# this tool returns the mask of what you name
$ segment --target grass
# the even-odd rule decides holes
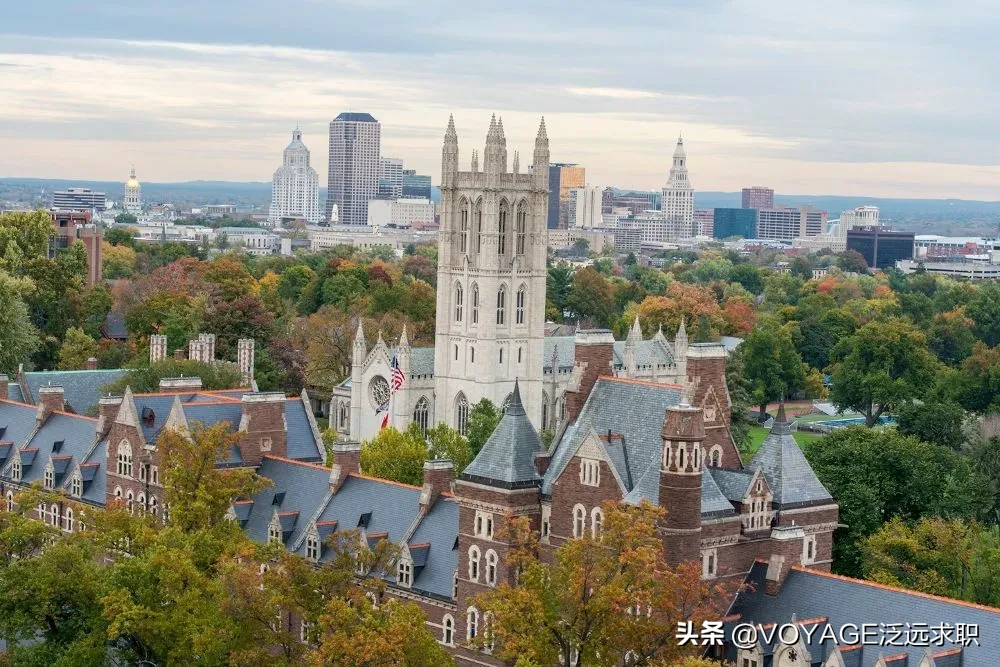
[[[761,445],[769,433],[769,430],[761,426],[754,426],[750,428],[750,443],[748,449],[743,455],[745,462],[750,459]],[[793,437],[801,449],[809,443],[814,442],[822,438],[823,434],[801,431],[793,431]]]

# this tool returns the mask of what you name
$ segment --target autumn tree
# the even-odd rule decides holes
[[[972,330],[974,322],[966,315],[963,308],[935,314],[931,321],[928,336],[929,347],[942,362],[953,365],[960,363],[969,356],[976,341],[975,336]]]
[[[675,332],[683,319],[691,330],[696,330],[701,321],[707,329],[706,335],[710,337],[719,333],[726,328],[726,321],[711,289],[702,286],[675,281],[670,283],[665,296],[651,296],[644,299],[634,311],[639,317],[645,331],[656,331],[661,325],[665,332]],[[626,319],[633,316],[633,312],[627,312]]]
[[[408,431],[400,431],[390,425],[369,440],[362,442],[360,458],[361,468],[365,474],[384,479],[412,485],[422,485],[424,463],[428,458],[427,446],[422,437],[412,437]]]
[[[474,457],[478,453],[496,428],[501,418],[501,414],[497,407],[486,397],[473,405],[469,413],[467,435],[470,449]]]
[[[88,359],[95,358],[99,350],[98,343],[80,328],[72,328],[66,331],[66,336],[59,352],[59,370],[78,370],[86,368]]]
[[[805,365],[802,361],[787,328],[780,326],[773,318],[763,321],[749,334],[740,347],[743,357],[743,368],[750,385],[750,395],[754,404],[760,406],[760,414],[763,421],[768,403],[775,401],[802,388],[806,378]]]
[[[599,326],[606,327],[610,325],[614,315],[613,289],[611,284],[606,277],[592,267],[586,267],[576,271],[573,275],[572,284],[565,302],[565,307],[573,313],[580,321],[590,321]]]
[[[990,348],[982,343],[976,343],[973,347],[971,354],[963,361],[958,374],[956,386],[957,400],[967,410],[982,414],[990,414],[1000,409],[1000,346]]]
[[[548,560],[539,558],[537,535],[531,532],[526,518],[513,519],[505,529],[514,548],[507,555],[508,570],[517,573],[517,585],[504,581],[496,589],[478,596],[473,603],[491,619],[476,640],[476,646],[494,645],[494,655],[502,660],[523,660],[529,664],[580,667],[590,665],[674,664],[697,653],[698,647],[679,646],[676,637],[678,622],[690,621],[698,627],[703,620],[718,620],[735,592],[701,581],[699,563],[687,563],[675,568],[666,562],[657,526],[665,511],[646,502],[636,508],[608,501],[603,507],[604,519],[601,534],[567,541]]]
[[[925,335],[905,320],[893,318],[887,320],[870,322],[839,342],[831,352],[834,367],[830,397],[837,408],[854,410],[864,415],[868,426],[873,426],[886,411],[894,410],[904,402],[921,396],[931,384],[937,364],[927,348]]]

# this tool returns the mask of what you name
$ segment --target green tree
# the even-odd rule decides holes
[[[787,328],[780,326],[774,319],[765,319],[749,334],[740,347],[743,357],[743,369],[749,382],[750,396],[755,405],[760,406],[761,419],[766,412],[767,404],[799,390],[805,382],[806,370]]]
[[[115,223],[121,225],[132,225],[136,224],[138,219],[134,214],[124,212],[119,214],[115,218]],[[114,230],[108,230],[109,232]]]
[[[0,269],[16,275],[21,275],[24,263],[32,259],[45,257],[48,251],[49,239],[56,233],[50,215],[45,209],[29,212],[14,212],[0,214]]]
[[[585,257],[589,255],[590,248],[590,244],[588,240],[584,238],[579,238],[574,241],[572,248],[576,256]]]
[[[759,270],[747,261],[733,266],[727,279],[731,282],[736,282],[743,286],[750,294],[755,295],[762,293],[764,288],[763,279]]]
[[[921,441],[911,436],[903,436],[894,429],[870,429],[860,425],[835,430],[823,438],[822,444],[808,447],[805,452],[816,474],[840,507],[840,522],[847,527],[837,529],[834,538],[834,571],[851,576],[861,576],[861,540],[877,531],[883,523],[895,517],[911,522],[925,516],[980,519],[993,507],[993,499],[988,479],[974,469],[969,459],[947,447]]]
[[[812,273],[813,265],[808,256],[800,255],[792,259],[789,266],[789,270],[791,274],[807,281],[812,279]]]
[[[123,376],[113,383],[102,387],[102,391],[117,394],[123,393],[126,387],[130,387],[134,393],[153,393],[158,391],[160,380],[164,378],[185,377],[197,377],[201,379],[203,390],[218,390],[240,388],[243,383],[240,371],[235,364],[209,364],[193,360],[179,360],[168,358],[148,366],[129,369]]]
[[[614,304],[612,287],[609,281],[600,273],[592,267],[585,267],[575,272],[573,276],[572,287],[566,301],[566,307],[582,321],[593,321],[596,325],[605,327],[610,326],[614,313]]]
[[[297,302],[302,293],[315,276],[315,272],[307,266],[303,265],[297,265],[287,269],[281,273],[281,277],[279,281],[278,294],[283,298]]]
[[[982,414],[990,414],[1000,409],[1000,346],[990,348],[982,343],[975,343],[971,353],[962,363],[954,386],[957,401],[967,410]]]
[[[848,250],[837,255],[837,266],[842,270],[846,272],[853,272],[861,274],[868,274],[868,265],[863,255],[855,250]]]
[[[982,283],[966,307],[965,312],[974,323],[973,332],[977,338],[992,347],[1000,344],[1000,285],[995,280]]]
[[[894,318],[883,321],[873,321],[860,328],[852,335],[841,340],[830,353],[835,364],[831,379],[830,397],[838,409],[856,410],[864,415],[868,426],[876,425],[883,413],[896,409],[902,403],[921,396],[929,387],[934,377],[936,363],[926,346],[926,336],[907,321]]]
[[[963,308],[952,310],[934,315],[928,331],[928,342],[930,348],[942,362],[952,365],[959,364],[970,355],[976,340],[973,331],[973,321],[965,315]]]
[[[561,319],[563,310],[566,309],[573,282],[573,272],[569,265],[565,262],[560,262],[548,268],[548,275],[546,283],[546,296],[547,302],[551,303],[557,310]]]
[[[751,442],[750,433],[752,421],[749,415],[751,384],[745,372],[743,344],[732,352],[726,361],[726,382],[731,404],[730,421],[730,432],[733,440],[741,452],[747,452]]]
[[[967,439],[964,429],[966,414],[962,407],[954,403],[946,402],[927,402],[923,403],[912,402],[902,404],[898,411],[898,431],[904,435],[911,435],[921,440],[949,447],[958,451]]]
[[[66,331],[66,336],[59,352],[59,370],[80,370],[86,368],[88,359],[97,357],[99,349],[98,343],[81,328],[72,328]]]
[[[28,308],[21,297],[32,289],[30,280],[14,278],[4,271],[0,269],[0,372],[11,374],[15,372],[19,364],[24,362],[39,346],[39,336],[37,330],[30,320]]]
[[[132,227],[120,228],[122,227],[113,227],[105,230],[103,234],[104,241],[113,246],[126,246],[134,249],[137,245],[134,237],[138,234],[138,230]],[[122,215],[131,215],[129,214],[119,214]]]
[[[473,457],[478,453],[496,428],[501,418],[500,410],[487,398],[483,398],[472,407],[469,413],[467,437],[470,449]]]
[[[428,447],[419,430],[415,434],[410,430],[400,431],[390,425],[371,439],[362,443],[360,459],[361,469],[365,474],[384,479],[412,485],[421,485],[423,477],[423,463],[429,459]]]

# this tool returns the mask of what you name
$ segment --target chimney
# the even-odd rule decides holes
[[[777,554],[771,554],[765,575],[765,594],[774,597],[779,591],[787,574],[787,569],[785,566],[785,557]]]
[[[9,392],[8,388],[9,382],[9,377],[5,374],[0,374],[0,401],[4,401],[9,400]]]
[[[613,374],[613,356],[614,338],[610,330],[596,329],[594,330],[578,330],[575,335],[575,360],[574,375],[580,374],[576,391],[567,391],[565,424],[570,424],[575,421],[597,380],[602,375],[609,376]]]
[[[182,348],[178,348],[174,350],[173,356],[174,360],[182,361],[186,358],[185,354],[185,350]]]
[[[186,392],[196,392],[201,390],[203,386],[200,377],[182,377],[172,378],[161,378],[159,385],[159,393]]]
[[[331,445],[331,473],[329,483],[331,492],[336,493],[343,484],[350,473],[360,473],[360,443],[355,441],[342,441]]]
[[[285,410],[286,398],[284,394],[279,392],[245,393],[242,398],[242,414],[239,429],[241,436],[239,445],[244,462],[251,467],[260,463],[264,455],[285,456],[287,449],[287,430],[285,422]]]
[[[165,360],[167,356],[167,335],[155,334],[150,336],[149,340],[150,350],[150,364]]]
[[[454,465],[450,459],[436,459],[425,462],[423,468],[423,486],[419,500],[421,511],[425,513],[430,511],[437,499],[442,493],[450,492],[454,469]]]
[[[215,354],[216,334],[200,333],[198,338],[202,345],[202,361],[208,363],[213,363],[215,360]]]
[[[123,400],[123,396],[107,396],[99,399],[99,417],[97,427],[97,432],[103,437],[109,432],[120,409],[121,404]]]
[[[539,476],[544,476],[550,466],[552,455],[550,452],[540,452],[535,454],[534,463],[536,471]]]
[[[188,342],[188,358],[194,361],[205,362],[205,341],[198,339],[193,339]]]
[[[39,388],[39,397],[36,415],[36,420],[40,426],[45,423],[49,416],[54,411],[62,411],[65,409],[64,396],[64,387],[56,385],[48,385]]]
[[[768,545],[771,551],[769,565],[765,576],[766,594],[774,596],[783,584],[791,568],[801,562],[805,533],[801,527],[793,525],[787,526],[777,526],[772,529]]]
[[[254,339],[239,339],[237,349],[237,363],[241,372],[243,387],[253,387],[255,347]]]
[[[97,358],[93,357],[89,357],[86,362],[86,370],[96,370],[98,366]]]

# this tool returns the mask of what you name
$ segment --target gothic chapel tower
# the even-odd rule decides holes
[[[549,148],[543,118],[535,142],[533,166],[528,173],[520,174],[518,153],[514,153],[510,172],[502,119],[491,118],[480,170],[479,155],[472,151],[470,171],[459,171],[458,140],[453,118],[449,119],[442,154],[441,207],[439,244],[435,360],[435,418],[465,432],[470,408],[484,397],[499,407],[505,407],[517,378],[527,415],[536,428],[541,426],[542,382],[546,265]]]

